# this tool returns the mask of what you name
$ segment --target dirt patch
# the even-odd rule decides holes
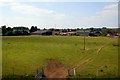
[[[65,68],[65,65],[56,60],[52,59],[48,61],[46,66],[44,68],[44,74],[46,78],[66,78],[67,75],[68,77],[68,70],[66,66]]]

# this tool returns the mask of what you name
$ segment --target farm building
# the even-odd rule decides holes
[[[91,32],[90,31],[89,36],[100,36],[101,34],[101,32],[97,31],[93,31],[95,32]]]
[[[37,30],[37,31],[30,33],[33,35],[42,35],[42,34],[47,32],[47,30]]]
[[[60,31],[53,31],[52,34],[55,35],[60,35]]]
[[[52,30],[52,35],[60,35],[61,31],[60,29],[56,29]]]
[[[90,30],[85,30],[85,32],[82,30],[77,30],[76,33],[78,36],[83,36],[84,35],[89,36]]]
[[[40,32],[42,31],[38,30],[31,33],[33,35],[40,35]]]
[[[67,33],[65,32],[61,32],[60,35],[63,36],[67,36]]]
[[[50,30],[37,30],[37,31],[30,33],[33,35],[52,35],[52,31]]]
[[[33,35],[60,35],[60,30],[54,30],[51,29],[47,30],[38,30],[34,32],[30,33]]]
[[[67,32],[68,37],[69,36],[76,35],[76,32]]]

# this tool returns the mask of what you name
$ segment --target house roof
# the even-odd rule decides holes
[[[36,31],[31,33],[36,34],[41,34],[49,31],[47,30],[38,30]]]
[[[75,32],[84,32],[83,30],[78,30]],[[90,32],[90,30],[85,30],[85,32],[89,32]]]
[[[72,34],[77,32],[66,32]]]

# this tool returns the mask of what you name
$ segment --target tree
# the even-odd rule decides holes
[[[5,35],[7,32],[6,25],[0,27],[2,27],[2,35]]]
[[[7,31],[12,31],[14,30],[10,27],[6,28]]]
[[[47,30],[45,27],[43,30]]]
[[[89,31],[94,32],[94,28],[93,27],[89,29],[91,30]]]
[[[13,29],[10,27],[6,28],[7,32],[5,34],[5,35],[10,36],[14,35],[13,34]]]
[[[31,26],[30,32],[34,32],[35,28],[34,26]]]
[[[20,31],[15,31],[14,34],[16,36],[22,35],[22,32]]]
[[[108,29],[105,27],[101,28],[104,29]]]
[[[23,29],[23,35],[29,35],[31,34],[27,31],[24,31]]]
[[[38,30],[37,27],[38,26],[31,26],[30,32],[33,32]]]
[[[13,31],[10,31],[5,34],[8,36],[13,36]]]
[[[36,25],[34,28],[34,31],[37,31],[38,30]]]
[[[105,36],[108,34],[114,35],[116,32],[112,29],[102,28],[102,34],[100,35]]]
[[[30,33],[28,28],[26,27],[14,27],[13,30],[13,35],[17,36],[22,35],[29,35]]]
[[[77,30],[80,30],[78,27]]]

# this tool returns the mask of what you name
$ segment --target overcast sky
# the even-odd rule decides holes
[[[52,0],[53,2],[50,2],[50,0],[44,0],[36,1],[38,0],[32,1],[32,0],[28,2],[29,1],[25,1],[19,2],[21,1],[8,0],[10,2],[5,2],[6,0],[0,0],[0,26],[5,25],[13,27],[16,26],[25,26],[30,28],[32,26],[37,26],[40,28],[81,28],[100,27],[107,27],[109,28],[114,27],[114,28],[118,27],[118,3],[111,0],[110,1],[112,2],[93,2],[95,1],[87,2],[82,2],[82,1],[80,2],[76,0],[73,2],[72,2],[65,0],[68,2],[56,2],[58,1],[54,2],[55,0]]]

